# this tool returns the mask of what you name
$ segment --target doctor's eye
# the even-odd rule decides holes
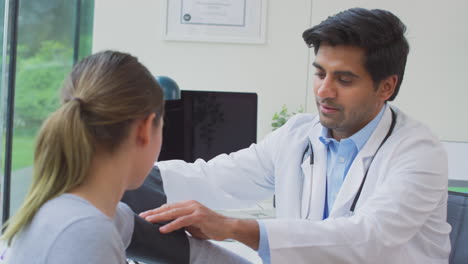
[[[323,79],[324,79],[326,75],[324,72],[315,72],[315,74],[314,75],[318,77],[316,78]]]
[[[342,79],[340,77],[339,81],[341,84],[347,86],[347,85],[351,85],[352,84],[352,80],[348,80]]]
[[[339,83],[345,86],[348,86],[352,84],[353,80],[353,78],[348,76],[340,76],[337,78]]]

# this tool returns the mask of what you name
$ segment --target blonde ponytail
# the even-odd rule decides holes
[[[94,150],[89,134],[80,114],[81,108],[79,100],[71,100],[60,108],[47,119],[40,130],[36,144],[34,163],[34,173],[31,187],[24,201],[17,214],[11,218],[2,238],[10,245],[13,238],[33,217],[44,203],[53,198],[60,195],[77,186],[84,181]]]

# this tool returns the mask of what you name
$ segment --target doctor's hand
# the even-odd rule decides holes
[[[140,216],[150,222],[154,223],[175,220],[159,228],[161,233],[168,233],[184,227],[195,237],[201,239],[206,239],[223,240],[227,238],[225,232],[225,226],[229,225],[230,219],[209,209],[196,201],[184,201],[182,202],[162,205],[161,207],[141,213]]]
[[[178,229],[184,228],[193,236],[200,239],[211,239],[221,241],[229,238],[237,240],[256,250],[258,249],[259,237],[259,229],[257,221],[253,220],[247,220],[231,218],[222,215],[215,212],[196,201],[185,201],[177,203],[166,204],[158,208],[141,213],[139,216],[150,222],[155,223],[174,220],[173,221],[159,228],[161,233],[169,233]]]

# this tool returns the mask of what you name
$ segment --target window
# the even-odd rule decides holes
[[[94,0],[51,0],[19,1],[11,0],[9,2],[19,2],[18,15],[16,65],[16,74],[14,92],[14,107],[11,161],[10,209],[8,214],[13,215],[22,202],[31,182],[35,137],[42,123],[59,106],[59,89],[65,77],[70,71],[75,62],[91,53]],[[4,127],[6,115],[4,109],[3,98],[6,88],[2,86],[2,116],[1,123]],[[4,160],[2,158],[0,167],[2,168],[2,179],[8,176],[9,172],[4,173]],[[3,130],[0,134],[0,140],[6,143]],[[2,147],[0,157],[8,155]],[[1,1],[4,8],[5,0]],[[3,31],[7,30],[2,25]]]
[[[0,81],[0,178],[0,198],[2,202],[0,205],[0,216],[3,220],[3,194],[3,185],[5,158],[5,136],[6,130],[7,94],[7,89],[4,78],[5,74],[3,73],[4,65],[4,60],[8,59],[4,55],[5,48],[3,42],[4,38],[4,34],[0,34],[0,74],[1,72]],[[5,26],[4,24],[5,14],[5,0],[0,0],[0,28],[3,30]]]

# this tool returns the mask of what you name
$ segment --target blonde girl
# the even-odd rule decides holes
[[[123,241],[121,237],[130,237],[133,230],[133,213],[126,205],[118,203],[124,192],[140,186],[157,158],[161,148],[164,105],[162,91],[152,75],[136,58],[130,55],[113,51],[105,51],[87,57],[76,65],[67,79],[62,90],[62,105],[44,123],[38,135],[34,158],[34,171],[33,182],[24,202],[18,211],[7,224],[1,239],[11,246],[7,255],[7,262],[12,264],[33,263],[63,264],[78,263],[125,263],[125,249],[129,241]]]

